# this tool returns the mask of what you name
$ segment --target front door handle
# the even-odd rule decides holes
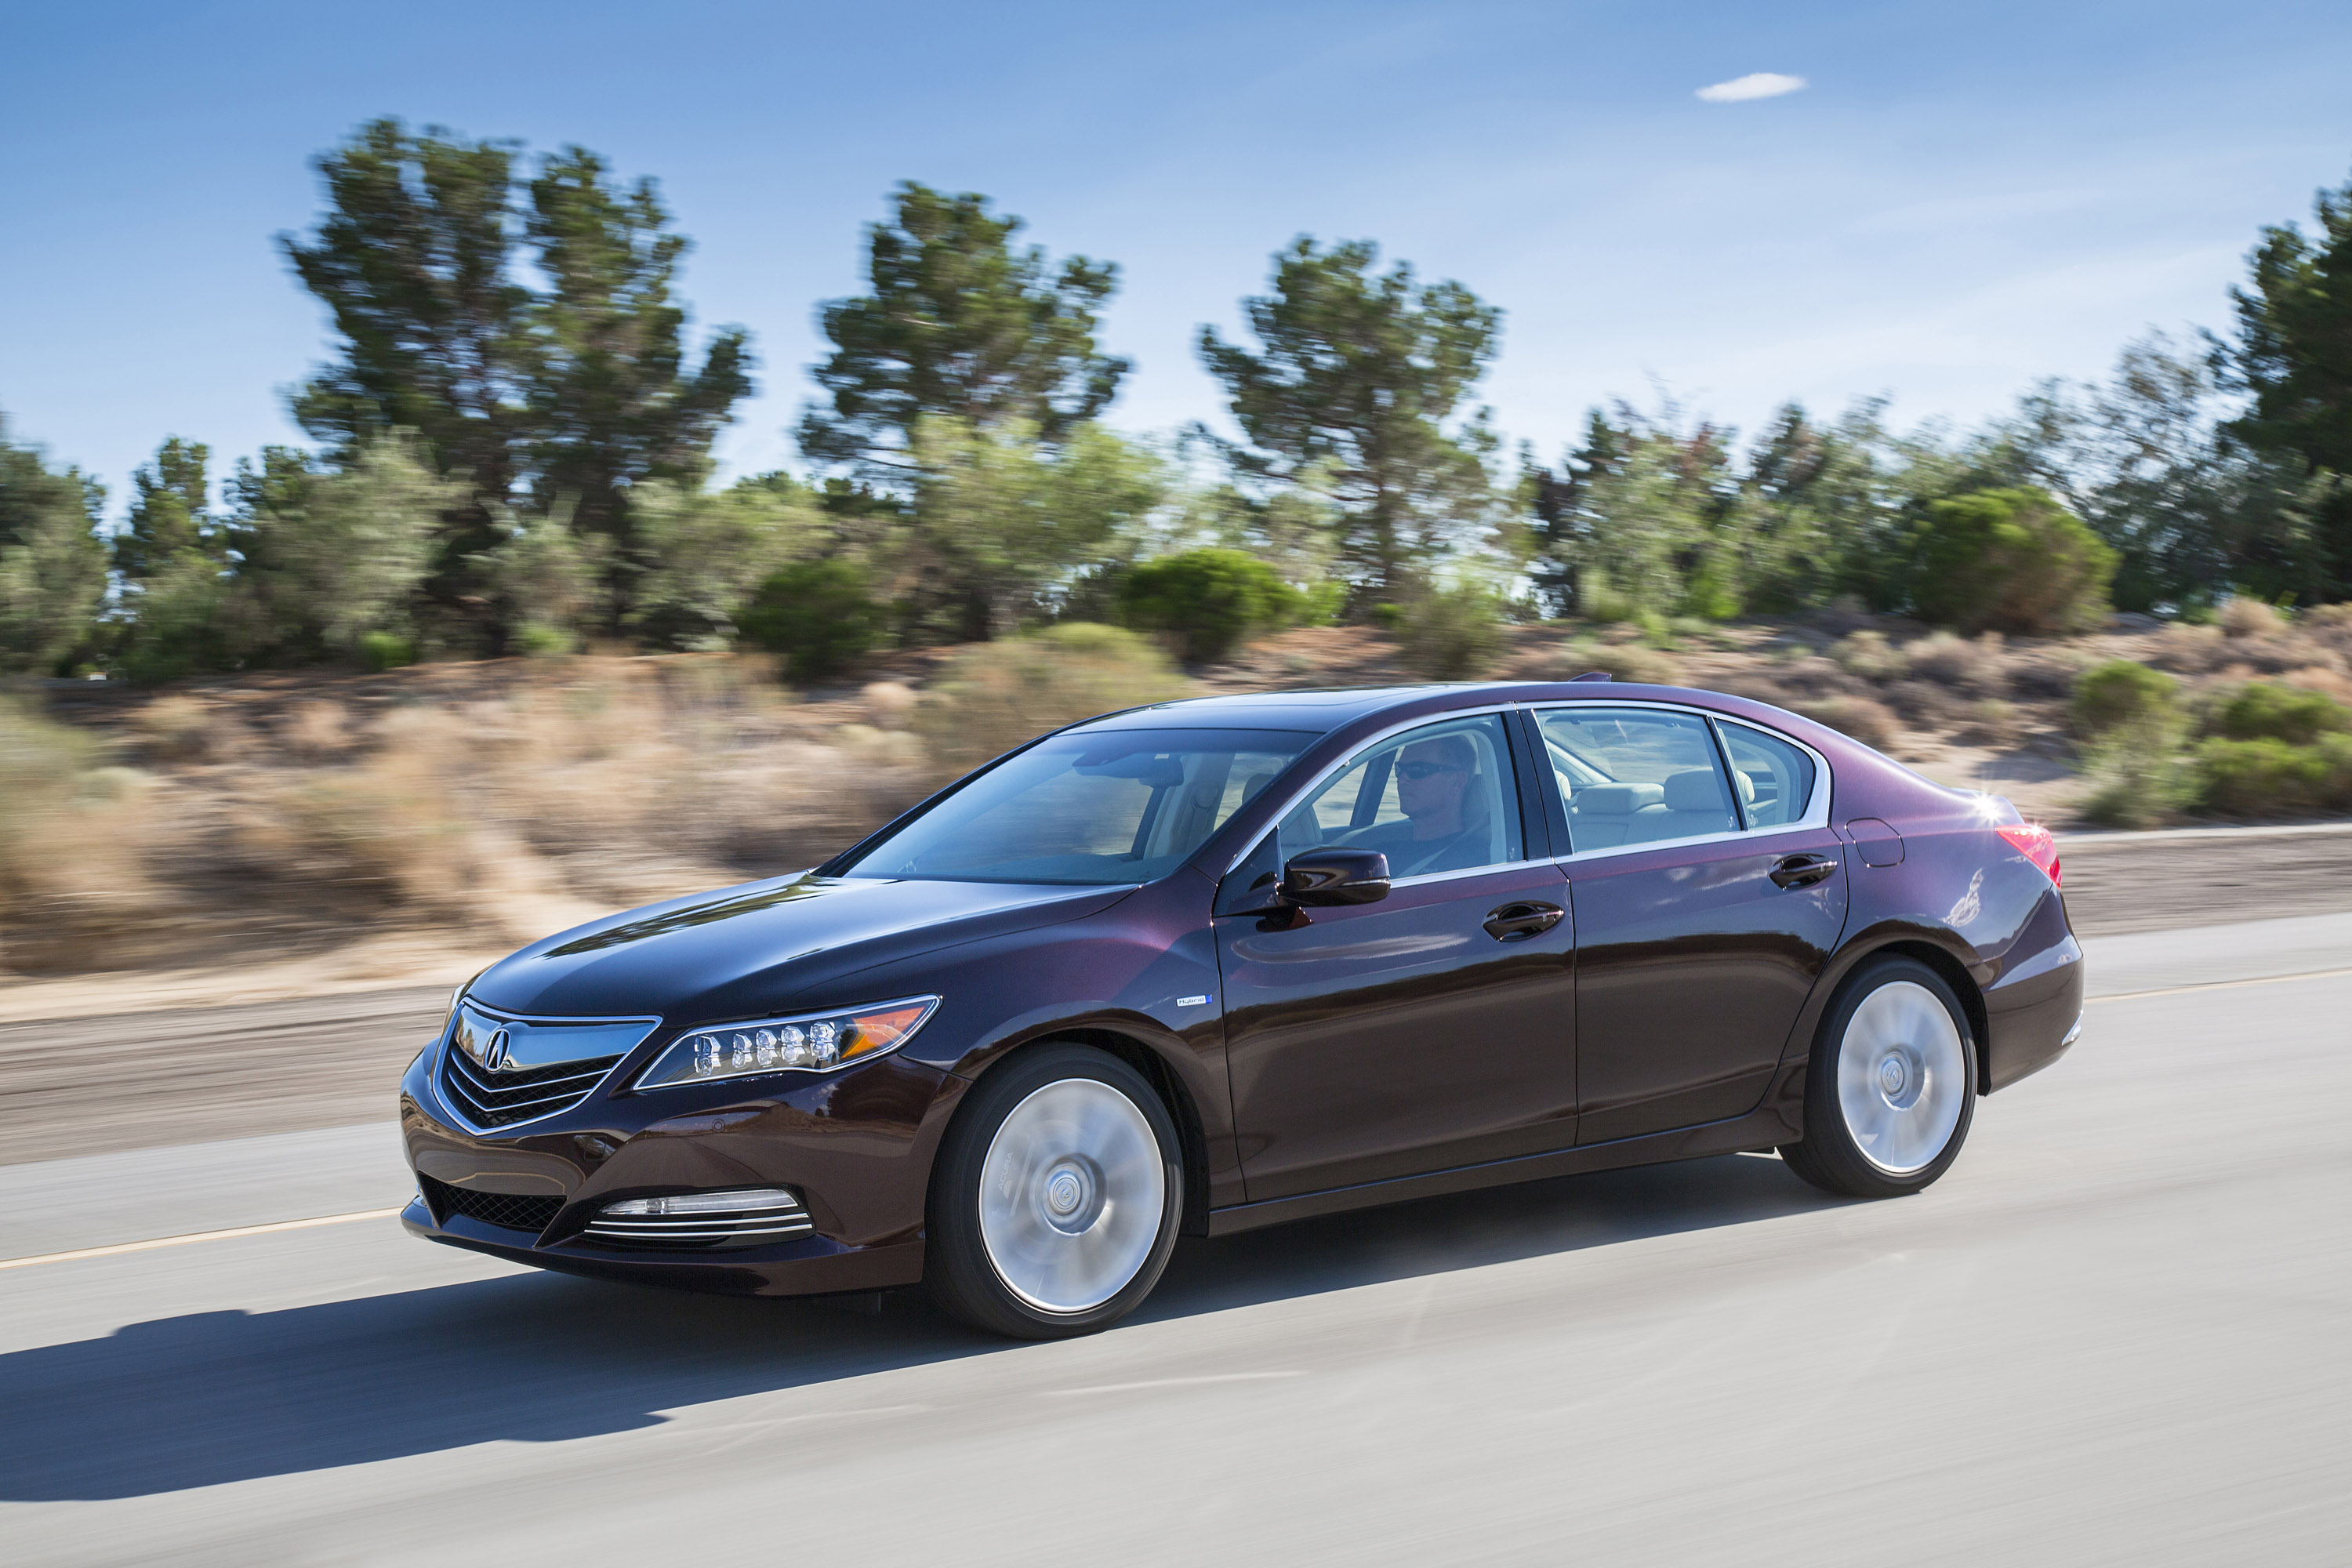
[[[1508,942],[1528,940],[1549,931],[1564,917],[1565,911],[1559,907],[1536,901],[1520,901],[1505,905],[1491,912],[1483,924],[1486,931],[1498,941]]]
[[[1794,854],[1783,858],[1774,865],[1769,875],[1776,885],[1784,889],[1811,885],[1824,880],[1835,872],[1838,864],[1832,858],[1813,854]]]

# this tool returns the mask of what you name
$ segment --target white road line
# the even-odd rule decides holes
[[[1169,1388],[1244,1382],[1287,1379],[1307,1375],[1304,1371],[1276,1371],[1191,1376],[1041,1391],[1038,1397],[1065,1397]]]
[[[246,1237],[391,1217],[403,1212],[400,1206],[381,1209],[209,1231],[64,1252],[0,1259],[0,1270],[25,1268]]]
[[[2093,996],[2086,999],[2086,1005],[2099,1003],[2168,996],[2202,992],[2321,979],[2352,977],[2352,967],[2248,979],[2193,984],[2173,987]]]

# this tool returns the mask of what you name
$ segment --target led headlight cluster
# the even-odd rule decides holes
[[[671,1044],[638,1080],[637,1088],[650,1089],[794,1070],[825,1071],[887,1052],[911,1037],[939,1005],[939,996],[921,996],[835,1012],[740,1024],[690,1032]]]

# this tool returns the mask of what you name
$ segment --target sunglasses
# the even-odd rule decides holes
[[[1465,771],[1459,765],[1423,761],[1400,763],[1397,771],[1402,777],[1421,782],[1441,773],[1456,773]]]

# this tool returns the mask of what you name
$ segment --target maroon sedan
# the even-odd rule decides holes
[[[1033,1338],[1100,1330],[1147,1297],[1180,1234],[1213,1236],[1359,1206],[1608,1167],[1772,1149],[1806,1182],[1857,1198],[1916,1193],[1957,1159],[1978,1100],[2053,1061],[2078,1034],[2084,983],[2052,837],[1999,798],[1945,788],[1804,718],[1736,698],[1588,679],[1578,682],[1274,694],[1160,704],[1075,724],[1008,753],[815,869],[635,910],[538,942],[476,977],[402,1084],[402,1120],[419,1191],[404,1220],[429,1238],[572,1272],[766,1295],[871,1291],[920,1282],[968,1322]]]

